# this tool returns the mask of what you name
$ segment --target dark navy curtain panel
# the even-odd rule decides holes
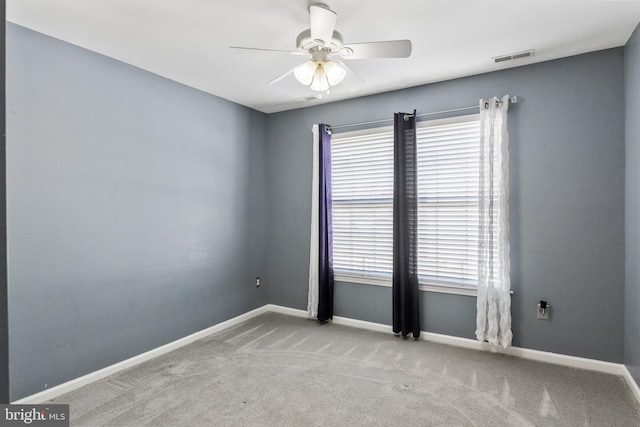
[[[394,189],[393,212],[393,278],[392,283],[393,305],[393,332],[405,337],[411,333],[415,339],[420,335],[418,270],[417,253],[418,200],[417,195],[417,154],[416,131],[416,111],[412,114],[402,113],[394,113]]]
[[[329,125],[319,124],[319,134],[320,138],[319,143],[319,198],[319,287],[318,312],[317,319],[322,322],[331,320],[333,316],[333,297],[334,287],[332,223],[332,203],[331,180],[331,134]]]

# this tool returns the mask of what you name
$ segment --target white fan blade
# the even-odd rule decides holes
[[[384,58],[406,58],[411,55],[412,45],[410,40],[396,40],[392,41],[373,42],[365,43],[360,43],[345,45],[340,49],[340,54],[343,58],[350,59]]]
[[[320,4],[316,4],[309,7],[310,19],[310,31],[312,40],[321,40],[325,45],[329,45],[331,42],[337,19],[337,14],[324,5]]]
[[[360,75],[355,72],[342,61],[336,61],[347,71],[347,75],[344,80],[340,83],[347,91],[352,92],[357,90],[364,85],[365,81]]]
[[[286,53],[294,55],[304,55],[309,56],[308,53],[303,52],[299,51],[292,51],[273,49],[258,48],[246,47],[235,46],[231,46],[228,48],[234,49],[245,50],[258,51],[275,52]]]
[[[267,86],[269,86],[278,82],[282,80],[294,72],[295,68],[295,67],[284,73],[272,80],[266,83]]]

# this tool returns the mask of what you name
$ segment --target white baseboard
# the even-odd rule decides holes
[[[627,375],[632,379],[625,366],[621,364],[561,354],[517,347],[510,347],[505,349],[471,339],[433,333],[422,331],[420,336],[427,341],[465,348],[503,354],[546,363],[594,371],[623,376]],[[380,332],[391,333],[393,328],[388,325],[343,317],[334,316],[332,323]],[[268,305],[268,310],[275,312],[302,317],[308,317],[306,311],[273,305]]]
[[[268,311],[266,305],[253,310],[238,316],[182,338],[133,357],[56,386],[18,400],[11,403],[14,404],[36,404],[44,402],[121,371],[130,368],[146,361],[167,353],[198,340],[228,328],[234,326]]]
[[[392,327],[387,325],[344,317],[334,316],[331,323],[335,324],[380,332],[387,332],[392,333]],[[268,311],[303,318],[313,318],[309,316],[308,311],[270,304],[266,305]]]
[[[15,404],[34,404],[41,403],[136,365],[223,330],[241,323],[266,312],[273,312],[297,317],[310,318],[306,311],[272,304],[269,304],[251,311],[147,352],[51,388],[13,402]],[[427,332],[421,332],[421,337],[427,341],[465,348],[503,354],[546,363],[594,371],[622,376],[628,384],[640,404],[640,389],[625,365],[603,361],[560,354],[516,347],[511,347],[504,349],[470,339]],[[343,317],[334,316],[332,322],[336,324],[384,333],[392,333],[392,327],[388,325]]]
[[[635,380],[626,366],[624,368],[624,372],[623,376],[637,400],[640,404],[640,388],[638,384]]]
[[[609,362],[555,353],[517,347],[509,347],[505,349],[471,339],[450,336],[427,332],[420,332],[427,341],[483,351],[501,354],[547,363],[617,375],[623,375],[623,371],[627,368],[622,364]]]
[[[382,324],[343,317],[337,316],[333,316],[333,323],[335,324],[358,328],[385,333],[393,333],[393,328],[389,325]]]
[[[271,304],[267,304],[265,307],[267,311],[287,315],[306,318],[311,318],[307,311],[292,308],[278,305]]]
[[[640,404],[640,388],[625,365],[621,364],[561,354],[517,347],[510,347],[505,349],[471,339],[421,331],[421,337],[429,341],[458,347],[502,354],[540,362],[588,370],[621,376],[624,378],[636,399]],[[338,316],[334,316],[331,323],[384,333],[393,333],[392,327],[388,325]],[[309,318],[307,311],[270,304],[266,306],[267,311],[305,318]]]

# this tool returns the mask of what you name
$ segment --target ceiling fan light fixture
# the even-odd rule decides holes
[[[329,90],[330,85],[326,74],[322,64],[318,64],[315,74],[313,75],[313,79],[310,85],[310,89],[315,91],[322,92]]]
[[[311,61],[307,61],[297,66],[294,70],[294,75],[297,80],[304,85],[308,86],[312,84],[318,66],[315,62]]]
[[[344,79],[346,75],[346,71],[339,62],[335,61],[329,61],[323,65],[324,70],[327,77],[328,83],[331,87],[339,84]]]

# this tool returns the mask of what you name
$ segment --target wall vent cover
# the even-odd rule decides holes
[[[297,103],[299,103],[311,101],[321,99],[321,97],[318,93],[318,95],[311,95],[304,97],[295,99],[294,101]]]
[[[535,50],[531,49],[526,51],[515,53],[493,57],[494,63],[499,63],[513,60],[532,56],[534,55]]]

